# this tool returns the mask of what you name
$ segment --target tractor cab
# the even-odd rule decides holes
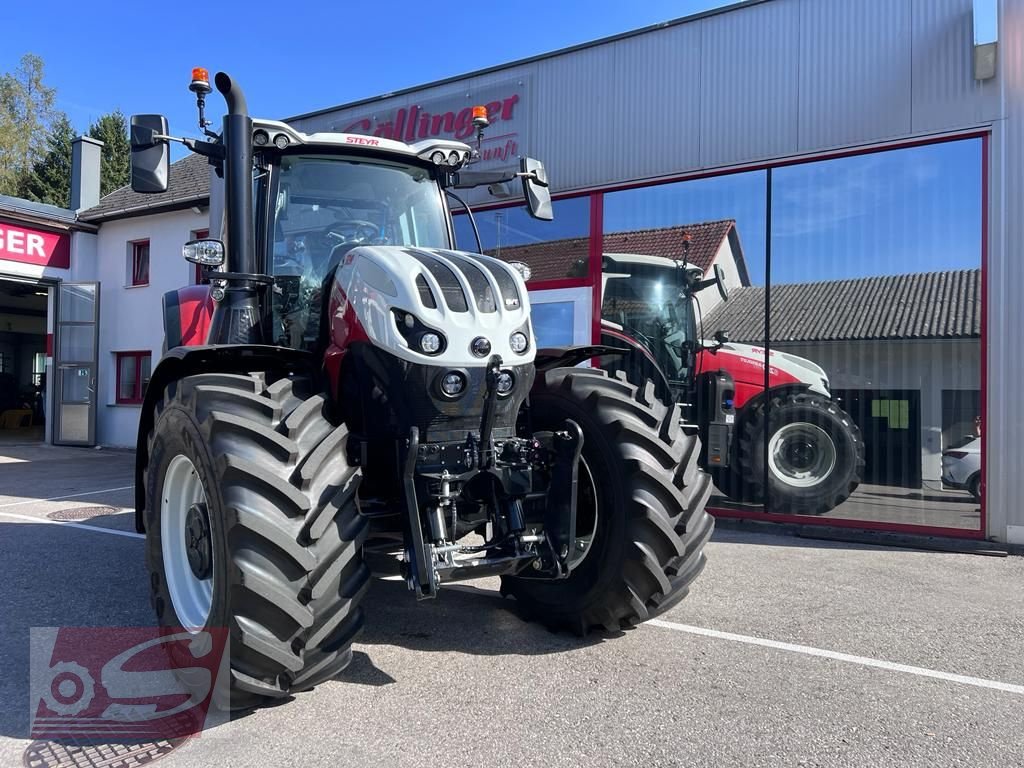
[[[604,362],[612,368],[628,367],[654,380],[662,396],[678,402],[688,402],[693,388],[698,357],[703,347],[695,304],[696,293],[706,288],[716,286],[724,301],[728,294],[721,268],[716,265],[713,276],[706,279],[702,269],[692,263],[661,257],[631,254],[605,253],[602,262],[602,342],[614,346],[629,344],[632,350],[617,362],[611,357]]]

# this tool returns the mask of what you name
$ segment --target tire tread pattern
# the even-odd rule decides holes
[[[301,396],[305,381],[282,378],[268,385],[263,375],[202,374],[186,378],[169,387],[156,413],[175,406],[184,409],[197,423],[213,462],[225,516],[225,528],[231,562],[229,567],[232,707],[245,706],[313,687],[339,673],[351,658],[350,644],[364,623],[359,603],[371,576],[361,558],[368,527],[357,506],[358,468],[349,466],[345,454],[346,428],[328,423],[322,395]],[[148,509],[159,509],[159,503],[151,498]]]
[[[548,371],[531,398],[569,399],[591,411],[601,425],[602,439],[611,442],[617,455],[618,470],[626,475],[622,480],[628,489],[625,551],[620,573],[610,574],[609,587],[579,612],[536,603],[515,579],[508,579],[504,589],[525,604],[527,614],[553,628],[584,633],[594,626],[617,632],[662,613],[683,598],[705,565],[704,547],[713,532],[714,522],[704,508],[711,493],[710,477],[696,466],[700,451],[698,435],[682,430],[678,405],[666,406],[655,396],[652,382],[639,387],[626,380],[624,372],[612,377],[600,369],[566,368]]]

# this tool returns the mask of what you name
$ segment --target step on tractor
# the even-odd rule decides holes
[[[656,396],[663,402],[680,404],[684,418],[699,424],[703,448],[700,463],[711,474],[718,489],[736,502],[764,504],[769,512],[821,515],[844,502],[859,484],[865,461],[864,443],[857,425],[831,397],[828,374],[812,361],[777,350],[766,351],[761,347],[729,342],[725,332],[716,333],[713,342],[702,339],[696,310],[699,292],[716,287],[723,302],[729,299],[724,269],[716,264],[711,278],[699,267],[681,260],[634,254],[603,254],[602,344],[630,351],[602,359],[603,369],[626,374],[630,380],[653,380]]]
[[[470,108],[461,116],[477,128],[477,146],[436,138],[408,144],[382,137],[335,133],[303,133],[283,122],[251,118],[239,84],[223,72],[213,79],[228,108],[219,134],[205,118],[205,99],[213,90],[205,70],[196,69],[192,80],[203,138],[174,138],[160,114],[131,117],[132,189],[159,194],[168,188],[170,141],[206,157],[224,183],[223,216],[211,216],[211,238],[185,243],[183,257],[203,267],[208,282],[164,295],[165,353],[152,374],[142,407],[136,463],[136,526],[145,536],[152,602],[160,625],[172,629],[228,628],[230,640],[230,707],[247,707],[307,689],[336,676],[350,660],[371,572],[398,570],[417,599],[435,598],[444,583],[494,575],[525,617],[580,634],[596,627],[617,631],[657,615],[680,601],[702,569],[713,524],[705,509],[712,482],[697,464],[701,449],[696,426],[681,422],[679,406],[656,396],[654,383],[588,367],[596,356],[615,352],[599,345],[537,350],[525,282],[517,267],[487,256],[455,250],[449,198],[460,202],[458,188],[520,183],[529,213],[540,220],[553,216],[544,165],[523,157],[517,170],[474,170],[488,108]]]

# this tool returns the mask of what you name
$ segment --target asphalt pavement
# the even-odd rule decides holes
[[[377,581],[366,598],[367,626],[356,645],[352,664],[338,679],[293,699],[220,725],[182,744],[161,759],[166,766],[507,766],[517,765],[758,766],[1024,766],[1024,559],[916,551],[721,530],[709,546],[707,568],[684,601],[656,622],[616,635],[597,633],[583,639],[550,631],[519,619],[513,601],[499,598],[495,579],[446,588],[436,602],[416,603],[400,581]],[[41,447],[4,449],[0,458],[0,629],[0,767],[29,764],[29,703],[29,629],[50,626],[144,626],[152,623],[140,539],[132,534],[132,454]],[[78,752],[79,765],[101,764],[86,752]]]

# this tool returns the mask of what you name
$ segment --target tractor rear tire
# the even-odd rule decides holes
[[[159,405],[148,441],[149,459],[145,476],[146,559],[150,574],[151,598],[160,626],[173,629],[227,628],[230,641],[230,696],[216,699],[218,707],[247,708],[312,687],[337,675],[351,660],[351,643],[364,622],[359,602],[370,580],[361,552],[368,527],[357,506],[358,468],[349,465],[346,455],[347,429],[327,421],[323,396],[309,393],[306,380],[283,378],[268,384],[263,375],[201,374],[170,383]]]
[[[847,500],[860,483],[865,461],[865,446],[859,429],[850,416],[829,399],[810,392],[775,396],[743,416],[739,442],[737,471],[748,494],[745,500],[764,504],[765,439],[768,439],[769,481],[766,512],[820,515],[828,512]]]
[[[596,500],[596,521],[586,554],[565,580],[544,580],[521,577],[502,577],[502,593],[514,596],[528,617],[555,629],[566,629],[583,635],[595,626],[616,632],[660,614],[683,599],[706,563],[704,548],[713,531],[714,521],[704,508],[711,491],[711,478],[696,465],[701,450],[698,436],[682,431],[679,406],[667,406],[654,396],[654,385],[649,381],[641,389],[627,381],[622,371],[613,378],[600,369],[562,368],[545,372],[530,395],[530,416],[533,430],[561,430],[568,418],[576,422],[584,432],[578,516],[594,518],[582,505]],[[588,493],[584,478],[594,478]]]

